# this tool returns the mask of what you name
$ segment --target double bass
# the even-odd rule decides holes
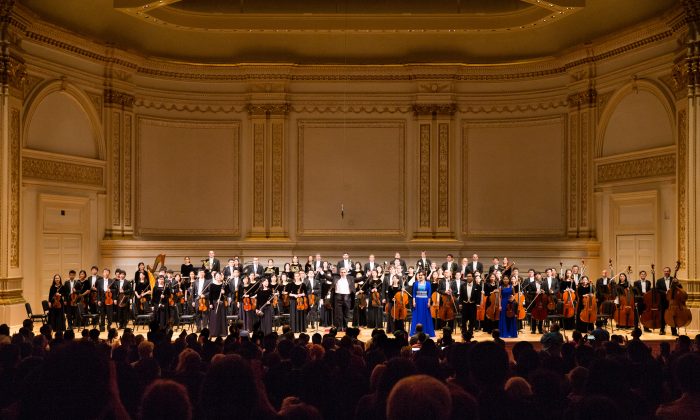
[[[661,316],[660,305],[662,297],[660,291],[656,288],[655,269],[653,262],[651,265],[652,280],[652,284],[650,289],[643,294],[643,300],[645,308],[640,317],[640,321],[644,327],[652,329],[660,328],[661,324]]]
[[[531,318],[537,321],[542,321],[546,319],[549,313],[548,307],[549,303],[549,298],[541,287],[539,294],[538,292],[530,305],[534,307],[531,311]]]
[[[680,261],[677,261],[673,277],[671,281],[671,285],[666,295],[668,302],[668,307],[665,312],[664,317],[666,324],[674,328],[686,327],[692,320],[692,315],[686,304],[688,297],[687,292],[683,290],[677,278],[677,273],[680,268]]]
[[[479,321],[484,321],[485,317],[486,299],[483,290],[481,292],[481,298],[480,303],[481,304],[477,305],[476,312],[476,320]]]

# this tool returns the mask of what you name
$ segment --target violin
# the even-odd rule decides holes
[[[53,298],[52,301],[52,308],[57,309],[63,308],[62,307],[62,298],[60,294],[59,293],[55,293]]]
[[[661,294],[656,287],[655,270],[654,263],[651,264],[652,282],[652,287],[644,293],[643,298],[645,309],[640,317],[640,321],[644,327],[653,329],[660,328],[661,324],[661,312],[660,310]]]
[[[678,271],[680,268],[680,261],[677,261],[670,287],[666,295],[668,302],[668,307],[665,312],[664,319],[669,326],[678,328],[688,326],[692,320],[692,315],[689,308],[687,308],[686,304],[688,297],[687,292],[683,290],[681,285],[676,276]]]
[[[371,302],[373,307],[381,307],[381,296],[379,292],[380,291],[374,290],[376,291],[371,292]]]
[[[308,308],[308,301],[306,296],[298,296],[296,299],[296,310],[300,311],[307,310]],[[297,294],[301,293],[302,284],[301,286],[300,284],[298,289]]]
[[[70,306],[76,307],[80,298],[80,295],[74,290],[73,290],[70,295]]]
[[[370,281],[365,281],[361,286],[359,291],[356,294],[356,299],[357,305],[360,310],[364,310],[367,306],[368,304],[365,292],[364,293],[364,288],[369,282]],[[362,280],[362,277],[359,273],[356,278],[357,279]]]
[[[198,300],[198,310],[201,312],[206,312],[208,308],[206,299],[204,296],[200,296]]]

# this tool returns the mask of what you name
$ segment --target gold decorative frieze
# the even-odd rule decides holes
[[[665,155],[645,157],[641,158],[603,164],[599,164],[596,169],[598,183],[621,181],[632,179],[665,176],[673,176],[676,172],[676,158],[675,154],[665,154]]]
[[[18,290],[0,290],[0,306],[5,305],[10,305],[21,304],[25,302],[25,300],[22,295],[22,290],[16,289]]]
[[[414,115],[454,115],[457,110],[457,105],[454,103],[446,103],[442,104],[414,104],[412,108]]]
[[[279,104],[248,104],[247,110],[250,115],[288,115],[291,106],[287,103],[281,103]]]
[[[158,100],[139,98],[134,100],[134,106],[138,108],[171,111],[195,113],[241,113],[247,110],[246,106],[242,105],[222,104],[200,104],[188,102],[163,102]]]
[[[20,227],[20,129],[20,110],[12,106],[10,114],[10,150],[9,154],[10,176],[10,218],[10,267],[15,268],[19,267],[20,255],[19,233]]]
[[[449,195],[449,123],[440,123],[438,126],[438,199],[438,228],[449,228],[449,210],[450,206]]]
[[[521,112],[544,111],[568,106],[568,101],[562,99],[552,101],[537,103],[529,103],[515,104],[511,103],[507,104],[489,105],[479,104],[459,106],[458,111],[461,113],[467,113],[474,114],[481,113],[492,114]]]
[[[22,176],[26,179],[35,179],[44,181],[86,185],[91,186],[100,187],[104,187],[104,171],[102,167],[85,165],[56,160],[51,160],[24,156],[22,159]]]
[[[574,108],[578,108],[588,106],[595,106],[596,104],[597,90],[590,88],[583,91],[572,94],[568,96],[568,102],[570,106]]]
[[[430,208],[431,204],[430,195],[430,138],[431,124],[420,124],[419,151],[419,226],[422,228],[430,228]]]
[[[118,106],[124,108],[130,109],[134,106],[135,97],[132,95],[112,89],[106,89],[104,92],[104,104],[107,106]]]

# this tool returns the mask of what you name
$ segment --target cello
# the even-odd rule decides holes
[[[643,296],[643,300],[645,308],[644,312],[640,315],[640,320],[643,326],[652,329],[660,328],[661,324],[661,312],[660,310],[661,294],[656,287],[655,270],[654,263],[651,264],[652,282],[652,286]]]
[[[489,296],[489,300],[490,304],[486,310],[486,317],[490,320],[494,321],[498,321],[500,317],[500,313],[502,309],[501,306],[501,291],[500,287],[497,289],[493,290]]]
[[[481,296],[480,303],[481,304],[477,305],[476,312],[476,320],[479,321],[484,321],[485,317],[485,313],[486,299],[483,290],[481,292]]]
[[[580,313],[579,318],[582,322],[592,324],[596,322],[597,316],[597,304],[595,295],[593,292],[592,285],[588,284],[589,291],[590,292],[581,297],[581,302],[582,308]]]
[[[542,288],[541,288],[539,293],[534,298],[530,305],[534,305],[534,306],[531,312],[531,318],[537,321],[542,321],[546,319],[549,313],[548,307],[549,303],[549,298]]]
[[[619,285],[621,293],[618,293],[618,306],[614,318],[618,327],[630,327],[634,326],[634,309],[635,305],[634,298],[634,293],[629,285],[629,281],[625,273],[625,278],[628,285],[624,290],[620,281]],[[628,266],[627,273],[632,273],[631,266]]]
[[[677,278],[677,273],[680,268],[680,261],[677,261],[673,277],[671,281],[671,285],[666,295],[668,302],[668,307],[665,312],[664,317],[666,324],[674,328],[686,327],[692,320],[692,315],[689,308],[687,308],[686,304],[688,297],[687,292],[683,290],[681,285]]]
[[[568,289],[564,291],[562,296],[563,304],[563,311],[562,316],[565,318],[570,318],[574,317],[575,313],[575,306],[574,302],[575,298],[575,293],[572,289]]]

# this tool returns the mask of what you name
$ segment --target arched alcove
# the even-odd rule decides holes
[[[28,149],[95,159],[102,159],[104,155],[101,136],[101,130],[96,112],[91,106],[86,96],[77,88],[54,82],[40,91],[31,102],[27,115],[24,146]]]
[[[670,107],[660,91],[653,85],[649,83],[641,83],[637,85],[628,86],[617,93],[609,105],[606,114],[602,120],[602,138],[598,152],[598,156],[609,156],[673,145],[674,141]]]

